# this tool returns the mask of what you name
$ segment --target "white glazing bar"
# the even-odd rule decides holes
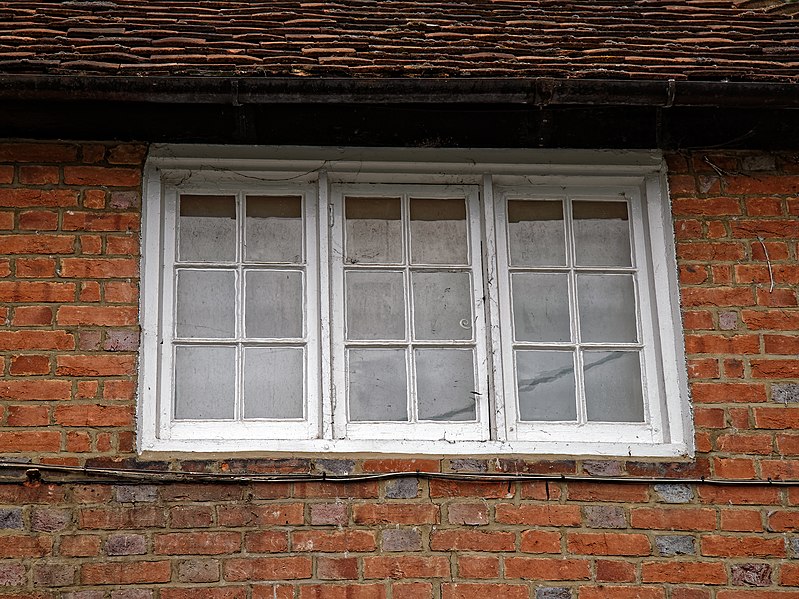
[[[178,193],[175,188],[164,189],[163,211],[164,209],[162,260],[162,285],[161,312],[163,317],[161,327],[161,336],[164,342],[160,344],[159,351],[161,358],[161,377],[160,391],[158,395],[159,415],[159,437],[168,437],[174,411],[174,358],[173,349],[174,325],[176,312],[175,295],[177,280],[175,267],[177,222]]]
[[[569,310],[571,314],[571,335],[576,348],[574,361],[575,365],[575,383],[577,415],[577,424],[585,424],[587,420],[587,410],[583,369],[584,358],[580,345],[581,340],[575,268],[575,251],[576,241],[574,235],[574,229],[572,203],[572,197],[568,196],[563,199],[564,211],[564,223],[566,228],[567,244],[566,242],[567,264],[570,268],[568,277],[569,301]]]
[[[316,258],[318,271],[319,343],[317,343],[320,368],[318,377],[314,377],[313,371],[309,366],[307,387],[309,396],[306,400],[310,402],[313,395],[310,391],[314,389],[322,404],[318,407],[309,402],[308,411],[315,410],[321,412],[321,426],[316,428],[323,439],[330,439],[334,437],[334,425],[333,406],[334,402],[332,369],[331,304],[330,284],[331,276],[331,241],[334,221],[343,219],[341,213],[337,214],[330,200],[328,175],[326,171],[320,171],[318,181],[316,203],[317,224],[315,228],[318,239],[316,250],[311,243],[312,237],[306,241],[305,260],[308,265]],[[308,349],[309,355],[316,350],[311,343]]]
[[[246,282],[244,276],[243,263],[244,255],[246,212],[246,195],[243,191],[236,194],[236,271],[235,294],[235,306],[236,328],[235,334],[237,341],[235,345],[236,353],[235,359],[236,371],[235,382],[234,421],[241,421],[243,410],[243,372],[244,366],[242,338],[245,336],[244,321],[245,306],[244,302]]]
[[[330,354],[331,364],[331,409],[333,418],[332,435],[333,439],[344,439],[347,434],[347,405],[346,372],[347,368],[344,325],[345,304],[344,299],[344,231],[345,227],[344,192],[341,188],[331,186],[329,202],[333,211],[332,227],[330,227],[330,284],[331,294],[330,303],[331,307],[329,325],[330,323],[331,350]]]
[[[401,193],[401,226],[403,250],[402,254],[405,295],[404,300],[406,328],[404,337],[409,341],[405,349],[406,371],[406,406],[409,422],[418,422],[418,404],[416,384],[416,371],[414,351],[415,331],[415,308],[413,298],[413,283],[411,275],[410,200],[410,193]]]

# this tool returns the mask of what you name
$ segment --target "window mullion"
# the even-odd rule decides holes
[[[306,240],[305,257],[307,279],[311,278],[310,265],[313,258],[317,258],[319,288],[318,298],[308,298],[308,301],[317,301],[319,312],[319,339],[318,350],[306,342],[306,352],[318,351],[321,365],[318,382],[315,372],[306,363],[306,383],[308,391],[306,397],[308,411],[315,410],[320,413],[322,420],[320,430],[322,439],[334,439],[334,410],[331,332],[331,263],[330,258],[331,236],[334,232],[334,221],[335,211],[329,197],[329,179],[326,171],[321,171],[319,175],[317,193],[317,211],[318,225],[316,229],[318,237],[317,248],[312,257],[312,239]],[[321,402],[321,406],[310,403],[315,395]],[[315,386],[317,393],[310,393]],[[316,325],[308,322],[308,327]]]
[[[418,403],[416,383],[415,344],[414,322],[415,315],[411,272],[410,221],[410,194],[402,194],[402,221],[403,253],[405,289],[405,319],[407,328],[405,332],[407,343],[405,347],[407,382],[407,391],[406,398],[409,422],[418,422]]]
[[[569,308],[571,316],[572,338],[575,343],[575,353],[573,357],[575,369],[575,382],[577,410],[577,424],[585,424],[587,420],[587,409],[584,384],[583,369],[583,354],[581,345],[580,324],[578,307],[575,265],[575,244],[571,196],[564,199],[564,223],[566,228],[567,242],[566,246],[568,271]]]

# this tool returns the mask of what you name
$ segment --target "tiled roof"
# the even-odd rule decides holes
[[[583,0],[576,2],[548,0],[363,0],[305,1],[101,0],[37,1],[16,0],[0,2],[0,74],[180,76],[445,77],[528,77],[673,79],[799,82],[799,26],[794,3],[777,0]]]

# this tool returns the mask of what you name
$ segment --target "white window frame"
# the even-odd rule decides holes
[[[153,145],[145,169],[142,238],[141,318],[142,326],[138,407],[139,452],[313,454],[334,452],[338,454],[467,455],[535,455],[676,457],[693,455],[693,437],[684,355],[671,212],[665,181],[665,165],[660,152],[394,149]],[[341,191],[366,184],[396,187],[455,185],[477,190],[479,201],[471,200],[469,210],[475,260],[482,258],[481,283],[475,278],[475,302],[484,314],[485,331],[475,331],[481,400],[479,430],[425,430],[414,439],[403,431],[403,439],[392,438],[390,425],[370,434],[365,427],[346,422],[343,388],[341,304],[342,265],[335,260],[342,222]],[[171,413],[171,366],[162,348],[170,346],[172,274],[174,258],[174,211],[177,190],[204,190],[221,193],[263,192],[265,188],[286,193],[306,189],[306,278],[308,375],[305,388],[310,400],[307,421],[292,431],[273,423],[176,422]],[[647,421],[644,425],[590,424],[569,425],[526,423],[520,429],[515,417],[513,368],[509,367],[507,269],[502,220],[504,198],[520,189],[535,195],[623,194],[632,208],[634,251],[641,278],[639,291],[645,383],[650,391],[645,397]]]

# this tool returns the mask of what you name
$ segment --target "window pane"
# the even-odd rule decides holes
[[[474,421],[476,417],[476,396],[473,351],[469,349],[417,349],[415,355],[418,414],[420,420],[447,421]]]
[[[403,263],[402,223],[401,216],[401,198],[356,198],[346,197],[345,202],[345,214],[346,252],[345,263]]]
[[[180,195],[178,232],[179,240],[178,255],[180,261],[234,261],[236,254],[236,205],[234,196],[227,196]]]
[[[415,338],[421,340],[463,340],[472,338],[471,279],[469,272],[413,272],[412,277],[414,308],[414,326]]]
[[[245,302],[246,336],[250,338],[303,338],[303,274],[298,271],[248,271],[246,275]]]
[[[468,242],[465,199],[410,199],[410,208],[411,258],[413,264],[450,264],[455,265],[468,263]]]
[[[303,350],[299,348],[269,348],[251,347],[245,349],[244,368],[244,395],[243,418],[299,419],[303,417],[304,394],[303,389]]]
[[[568,276],[564,274],[544,274],[516,273],[511,276],[513,315],[516,341],[571,341],[568,291]]]
[[[350,271],[345,274],[346,298],[346,335],[349,340],[372,340],[379,339],[402,340],[406,339],[405,328],[405,297],[403,272]]]
[[[245,252],[247,261],[300,263],[302,259],[303,226],[302,221],[302,198],[295,196],[288,197],[272,196],[248,196],[246,206],[246,235]]]
[[[407,421],[407,383],[405,349],[350,349],[348,353],[348,387],[349,413],[351,421]]]
[[[639,352],[613,352],[587,351],[583,353],[584,367],[585,391],[587,407],[587,416],[589,421],[621,422],[644,422],[644,413]]]
[[[604,265],[621,266],[631,266],[629,218],[626,202],[573,201],[574,232],[576,253],[576,264],[587,266],[600,266]]]
[[[534,351],[515,351],[516,359],[517,383],[519,410],[519,418],[523,421],[575,421],[577,417],[574,366],[574,356],[572,352]]]
[[[507,209],[510,262],[511,266],[521,266],[566,265],[565,232],[562,201],[541,201],[509,200]]]
[[[577,281],[581,336],[582,342],[635,342],[637,338],[635,293],[632,275],[577,275]]]
[[[235,349],[231,347],[200,347],[178,346],[175,353],[175,419],[232,419],[234,415],[235,381]]]
[[[231,271],[189,270],[178,270],[177,281],[177,300],[176,333],[177,337],[212,338],[229,338],[235,336],[235,273]]]

